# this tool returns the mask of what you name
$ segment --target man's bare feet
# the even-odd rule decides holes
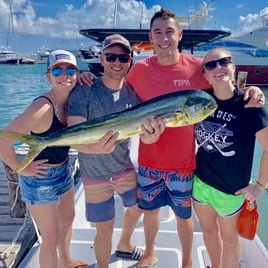
[[[146,256],[144,255],[141,259],[137,265],[137,268],[150,268],[157,264],[159,260],[158,259],[157,257],[153,256]]]
[[[63,263],[59,263],[58,267],[61,268],[88,268],[88,264],[84,261],[80,260],[76,260],[72,259],[68,261],[69,262],[64,265]]]

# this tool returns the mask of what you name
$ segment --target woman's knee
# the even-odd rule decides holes
[[[59,236],[58,232],[50,232],[52,233],[48,233],[42,234],[41,232],[42,240],[42,245],[48,249],[50,249],[50,251],[56,251],[57,249],[58,242]]]
[[[72,224],[74,220],[75,216],[75,210],[73,209],[68,210],[66,213],[62,213],[60,216],[59,221],[60,219],[60,224],[62,225],[66,225],[68,226]]]

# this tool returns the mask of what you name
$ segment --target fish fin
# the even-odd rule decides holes
[[[185,113],[182,111],[174,111],[176,112],[171,112],[166,114],[160,117],[164,120],[166,127],[176,127],[185,125]]]

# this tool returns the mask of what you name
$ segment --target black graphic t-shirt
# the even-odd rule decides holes
[[[229,194],[234,194],[237,190],[247,186],[250,180],[254,152],[255,140],[255,134],[268,125],[268,117],[266,111],[262,108],[244,108],[245,102],[243,99],[244,93],[236,89],[233,97],[227,100],[220,100],[215,97],[212,90],[207,91],[216,99],[218,106],[217,110],[209,117],[195,126],[195,135],[198,147],[197,157],[196,175],[203,181],[209,185],[214,187],[219,190]]]

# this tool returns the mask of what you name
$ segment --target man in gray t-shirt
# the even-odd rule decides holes
[[[109,88],[103,83],[102,78],[99,77],[95,79],[94,83],[89,90],[88,86],[77,86],[70,95],[68,105],[68,116],[77,116],[85,118],[87,120],[98,118],[98,117],[125,110],[138,104],[141,101],[130,87],[124,84],[122,88],[118,90]],[[128,149],[129,140],[125,140],[116,145],[114,151],[109,154],[91,154],[79,152],[79,160],[80,170],[82,177],[87,177],[93,179],[101,179],[114,176],[122,172],[132,164],[129,155],[129,147]]]
[[[119,194],[126,209],[123,220],[122,234],[115,253],[116,256],[136,260],[141,258],[143,251],[139,248],[135,247],[131,242],[131,236],[141,215],[141,211],[137,205],[137,200],[136,189],[137,185],[135,168],[130,158],[129,147],[129,139],[116,144],[115,142],[118,135],[111,130],[104,135],[100,141],[94,144],[81,145],[73,147],[79,151],[79,162],[80,170],[85,191],[86,213],[86,217],[89,222],[95,222],[97,231],[94,242],[94,248],[98,266],[104,268],[108,268],[112,245],[112,237],[115,213],[114,200],[114,191]],[[122,111],[132,107],[141,102],[132,89],[124,83],[124,78],[130,66],[132,58],[130,56],[130,45],[128,41],[120,35],[110,35],[104,40],[103,47],[103,52],[100,56],[100,61],[104,68],[104,72],[103,76],[94,80],[94,84],[90,88],[85,85],[75,87],[69,96],[67,113],[69,126],[113,113]],[[145,122],[144,132],[140,136],[143,142],[150,143],[157,141],[164,128],[163,122],[153,118],[150,122]]]

